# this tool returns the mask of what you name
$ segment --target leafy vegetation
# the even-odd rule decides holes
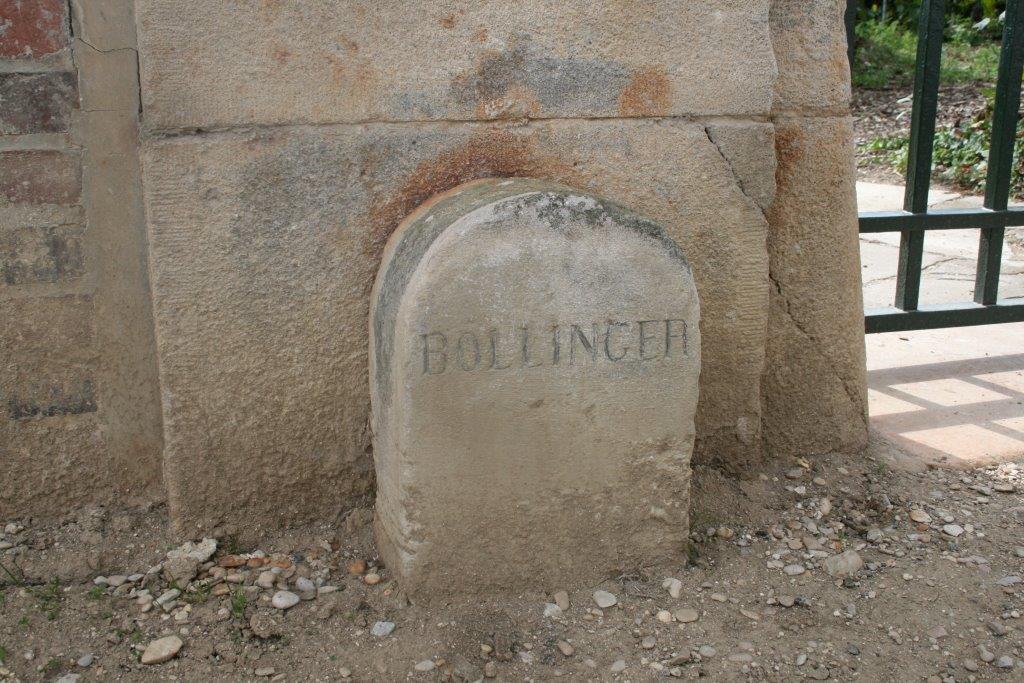
[[[870,19],[893,22],[908,27],[916,26],[921,8],[921,0],[863,0],[859,3],[858,20]],[[946,15],[960,21],[974,23],[985,19],[994,20],[1005,10],[1006,0],[949,0],[946,4]]]
[[[59,614],[64,597],[60,582],[56,578],[50,582],[33,588],[32,593],[36,600],[38,609],[45,614],[47,620],[52,621],[56,619]]]
[[[917,38],[915,30],[897,22],[883,22],[873,19],[859,21],[856,27],[857,40],[852,77],[855,86],[866,88],[898,87],[912,84],[916,60]],[[985,28],[976,28],[969,22],[954,19],[948,24],[941,67],[941,80],[943,84],[990,83],[995,81],[999,58],[1001,22],[992,20]]]
[[[989,150],[991,142],[991,124],[994,92],[986,89],[987,106],[972,119],[940,128],[936,132],[933,151],[933,177],[950,185],[957,190],[972,193],[983,192],[985,183]],[[901,173],[905,173],[907,167],[909,140],[907,136],[892,136],[872,140],[865,147],[867,151]],[[1014,162],[1011,175],[1011,194],[1015,197],[1024,197],[1024,131],[1018,130],[1014,143]]]
[[[232,594],[230,599],[231,611],[236,618],[244,618],[245,614],[245,609],[247,605],[247,598],[241,589],[236,589]]]

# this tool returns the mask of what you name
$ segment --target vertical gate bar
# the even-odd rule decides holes
[[[847,0],[846,10],[844,16],[845,29],[847,41],[847,53],[852,79],[852,74],[855,56],[855,51],[856,35],[855,30],[858,11],[861,0]]]
[[[1021,94],[1021,80],[1024,67],[1024,13],[1021,0],[1007,0],[1005,20],[999,66],[989,154],[984,207],[1001,211],[1007,208],[1011,184],[1013,156]],[[1004,227],[981,229],[974,295],[974,302],[989,306],[997,301]]]
[[[945,0],[923,0],[919,24],[908,164],[903,210],[915,213],[927,213],[936,117],[945,9]],[[894,306],[903,310],[916,310],[918,306],[924,238],[924,231],[902,231]]]

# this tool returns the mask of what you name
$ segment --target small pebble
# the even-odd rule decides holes
[[[680,608],[673,613],[673,615],[679,622],[688,623],[696,622],[699,618],[699,614],[696,609],[688,608]]]
[[[149,643],[143,652],[140,660],[142,664],[147,665],[159,664],[168,661],[177,655],[183,645],[183,641],[177,636],[172,635],[155,640]]]
[[[396,626],[393,622],[383,621],[376,621],[371,629],[371,635],[378,637],[385,637],[394,632]]]
[[[544,609],[543,614],[545,618],[553,618],[562,617],[563,611],[557,604],[553,603],[546,603]]]
[[[617,600],[616,596],[609,592],[601,590],[598,590],[593,593],[593,598],[598,607],[605,609],[617,605]]]
[[[297,605],[300,601],[300,597],[294,593],[287,591],[277,591],[274,595],[271,602],[272,606],[280,610],[286,610]]]

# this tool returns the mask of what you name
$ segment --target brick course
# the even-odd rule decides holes
[[[39,58],[59,52],[68,46],[70,41],[67,5],[64,0],[0,0],[0,57],[9,58]]]
[[[0,287],[14,285],[66,282],[75,280],[82,275],[84,267],[83,252],[78,228],[56,227],[20,228],[0,233]]]
[[[65,132],[69,130],[72,110],[78,107],[78,91],[76,74],[69,72],[50,72],[37,74],[17,73],[0,74],[0,134],[19,134]]]
[[[82,188],[81,161],[78,154],[71,152],[45,150],[41,151],[10,151],[0,153],[0,199],[11,203],[71,205],[79,202]]]

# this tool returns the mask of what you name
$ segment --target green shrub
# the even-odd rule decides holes
[[[933,149],[933,178],[946,183],[958,190],[970,193],[983,193],[988,169],[987,164],[991,138],[991,125],[994,92],[990,90],[986,92],[987,104],[984,110],[971,119],[937,129]],[[909,141],[906,136],[894,136],[874,139],[861,148],[901,173],[905,173],[907,168]],[[1014,160],[1011,176],[1011,196],[1024,199],[1024,133],[1019,126],[1014,142]]]
[[[912,82],[916,57],[916,34],[894,22],[888,23],[872,20],[860,21],[856,27],[857,41],[853,71],[853,82],[855,86],[867,88],[879,88],[888,86],[903,85]]]
[[[912,84],[916,60],[917,38],[915,31],[896,22],[885,22],[870,19],[859,22],[856,27],[857,42],[853,67],[853,84],[865,88],[902,87]],[[953,20],[949,23],[943,49],[941,72],[941,83],[948,84],[982,82],[994,82],[997,72],[1002,24],[994,20],[984,29],[975,29],[970,22]]]

